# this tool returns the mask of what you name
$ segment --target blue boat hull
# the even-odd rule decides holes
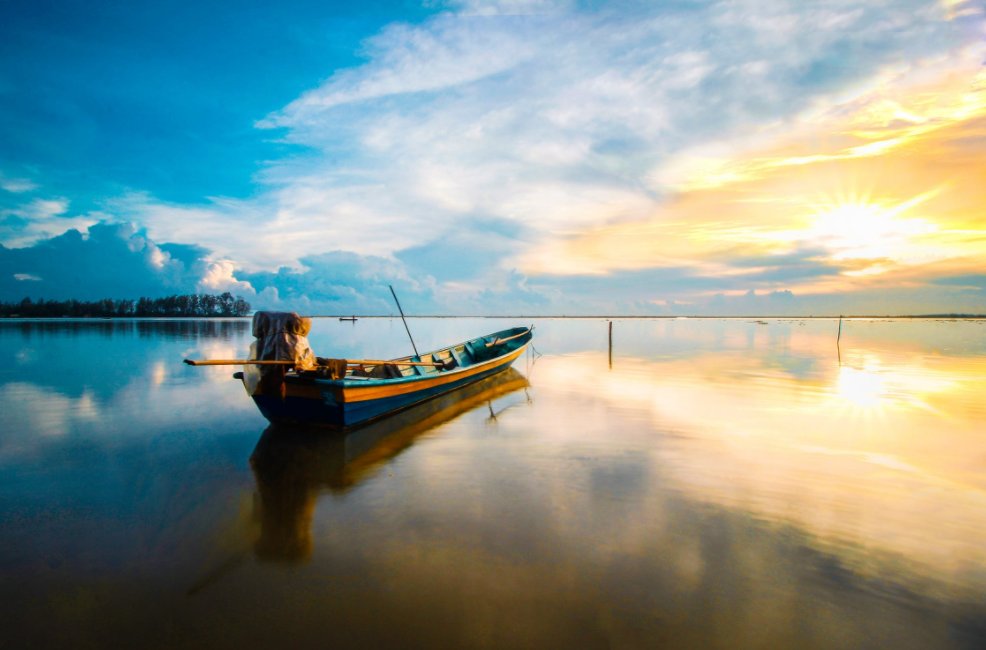
[[[521,331],[522,335],[514,334],[509,342],[497,343],[502,332],[469,342],[465,345],[480,343],[488,341],[484,346],[497,356],[467,364],[452,371],[422,372],[419,376],[359,381],[351,377],[335,380],[287,376],[284,394],[253,394],[253,398],[263,416],[273,423],[312,424],[338,428],[357,427],[439,396],[444,395],[508,369],[516,358],[524,351],[531,337],[530,331],[519,328],[506,333]]]
[[[331,392],[325,391],[322,400],[291,396],[281,397],[262,395],[255,395],[254,400],[264,417],[273,422],[307,424],[322,424],[337,427],[349,427],[362,425],[384,416],[400,411],[425,401],[448,393],[505,370],[511,365],[509,363],[448,384],[403,395],[352,403],[339,403],[334,400]]]

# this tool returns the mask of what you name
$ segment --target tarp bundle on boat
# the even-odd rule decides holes
[[[275,312],[257,311],[253,318],[253,334],[256,340],[250,346],[249,360],[262,360],[291,361],[297,370],[308,370],[316,367],[317,361],[306,336],[311,331],[311,319],[292,312]],[[251,395],[259,389],[264,393],[283,392],[284,366],[247,366],[244,371],[244,382]]]
[[[310,347],[307,336],[311,329],[311,319],[292,312],[267,312],[261,311],[255,313],[253,319],[253,335],[257,339],[251,347],[251,359],[292,361],[297,369],[313,369],[316,365],[316,358]]]

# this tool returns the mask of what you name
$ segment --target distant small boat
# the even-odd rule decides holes
[[[334,360],[334,368],[328,365],[309,370],[281,370],[283,381],[272,382],[251,378],[249,374],[261,372],[262,368],[247,365],[243,374],[238,373],[261,412],[272,423],[319,424],[342,428],[358,426],[468,385],[507,369],[525,350],[532,337],[532,327],[518,327],[500,331],[424,354],[385,361],[356,361]]]
[[[338,321],[346,321],[355,322],[359,319],[358,318],[354,316],[350,316],[352,317],[339,317]]]

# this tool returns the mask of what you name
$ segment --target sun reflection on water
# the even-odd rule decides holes
[[[839,397],[857,408],[870,409],[878,407],[886,396],[883,379],[877,371],[855,368],[848,366],[839,367],[836,392]]]
[[[672,476],[684,492],[699,500],[751,512],[758,518],[797,526],[859,571],[888,571],[923,582],[936,582],[941,589],[970,594],[986,590],[986,576],[968,568],[986,566],[986,553],[980,544],[982,515],[986,510],[986,481],[983,476],[986,442],[977,416],[986,382],[986,357],[928,355],[901,343],[885,343],[872,347],[844,345],[841,363],[833,352],[831,337],[795,331],[788,339],[750,338],[746,350],[700,352],[683,358],[617,357],[612,371],[600,372],[606,361],[601,353],[547,360],[537,369],[543,382],[608,402],[612,408],[638,413],[643,426],[668,433],[655,460],[655,473]],[[874,553],[896,559],[882,569],[875,568]]]

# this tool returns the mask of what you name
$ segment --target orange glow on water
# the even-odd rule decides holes
[[[986,562],[979,540],[986,444],[981,435],[984,357],[929,353],[921,347],[944,345],[932,337],[945,331],[943,325],[915,323],[907,326],[931,337],[927,340],[864,342],[854,338],[860,332],[884,328],[879,322],[847,321],[839,362],[832,332],[775,321],[763,328],[748,324],[745,337],[739,322],[726,339],[718,330],[705,332],[720,350],[714,354],[662,359],[617,357],[612,370],[603,372],[605,358],[570,357],[550,360],[537,369],[546,384],[588,391],[615,410],[636,409],[654,428],[671,432],[660,472],[672,472],[683,490],[697,499],[755,512],[758,517],[799,526],[818,536],[820,543],[840,549],[849,564],[865,563],[864,555],[876,548],[907,561],[899,570],[920,574],[925,579],[945,579],[972,590],[982,586],[962,568]],[[656,334],[675,341],[691,328],[698,334],[703,327],[692,320],[663,323]],[[972,322],[960,326],[972,336],[983,326]],[[698,338],[690,343],[699,350],[706,344]],[[885,323],[888,331],[901,324]]]

